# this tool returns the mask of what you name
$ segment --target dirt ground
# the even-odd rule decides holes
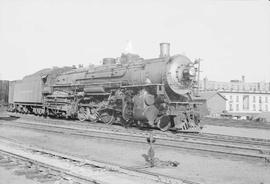
[[[36,184],[36,182],[32,180],[26,179],[25,176],[18,176],[13,174],[12,171],[13,170],[8,170],[1,167],[0,168],[0,184]]]
[[[259,122],[257,121],[241,120],[228,119],[222,118],[214,118],[202,117],[201,121],[202,125],[212,125],[223,126],[238,127],[250,127],[260,129],[270,129],[270,122]]]
[[[211,125],[205,125],[203,129],[202,128],[202,133],[209,133],[225,135],[234,136],[247,137],[251,138],[266,139],[270,139],[270,130],[257,129],[232,127],[219,126]]]
[[[255,184],[270,183],[270,165],[262,162],[258,163],[254,161],[245,161],[236,159],[220,157],[220,158],[198,154],[188,153],[188,151],[172,150],[166,150],[159,148],[155,148],[156,155],[160,160],[167,161],[177,161],[181,164],[176,168],[151,168],[145,169],[160,173],[167,174],[176,177],[203,183],[216,184],[218,183],[227,184]],[[50,134],[51,133],[37,132],[18,128],[8,127],[1,125],[0,128],[0,135],[18,140],[18,141],[56,151],[76,155],[84,158],[118,164],[125,166],[139,168],[145,166],[145,162],[142,154],[146,153],[148,149],[148,145],[134,144],[130,144],[122,142],[116,142],[92,138],[74,137],[70,135]]]

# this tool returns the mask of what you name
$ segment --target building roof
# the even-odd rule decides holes
[[[201,92],[198,94],[200,95],[194,98],[196,100],[208,100],[216,95],[218,95],[224,99],[225,100],[227,100],[225,97],[218,92],[214,91],[204,91],[206,92]]]
[[[220,93],[231,93],[246,94],[265,94],[269,95],[270,93],[270,91],[243,91],[229,90],[219,90]]]

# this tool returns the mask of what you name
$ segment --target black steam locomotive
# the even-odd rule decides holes
[[[69,67],[46,69],[25,77],[21,80],[10,82],[9,95],[10,111],[24,113],[30,113],[38,115],[68,118],[76,118],[82,121],[88,120],[102,122],[106,124],[120,123],[127,127],[132,125],[154,127],[164,131],[170,129],[178,131],[198,131],[200,119],[196,104],[192,102],[193,92],[197,83],[197,62],[192,62],[185,56],[181,55],[169,56],[169,43],[160,43],[160,57],[152,59],[144,59],[135,54],[122,54],[120,58],[103,58],[103,65],[75,68]]]

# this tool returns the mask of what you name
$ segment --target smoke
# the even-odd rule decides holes
[[[131,40],[128,40],[125,48],[123,53],[126,54],[131,53],[129,54],[134,54],[135,53],[133,47]]]

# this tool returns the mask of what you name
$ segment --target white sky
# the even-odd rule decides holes
[[[75,65],[81,64],[88,65],[89,63],[98,64],[103,57],[118,57],[123,51],[128,40],[132,41],[135,52],[145,59],[159,56],[159,42],[171,42],[171,54],[185,54],[193,60],[197,58],[202,58],[202,77],[207,76],[209,80],[226,81],[233,79],[240,79],[241,75],[245,75],[247,81],[270,81],[270,1],[264,0],[230,0],[194,1],[166,0],[96,0],[0,0],[0,78],[9,80],[20,79],[25,75],[33,73],[41,69],[54,66]]]

